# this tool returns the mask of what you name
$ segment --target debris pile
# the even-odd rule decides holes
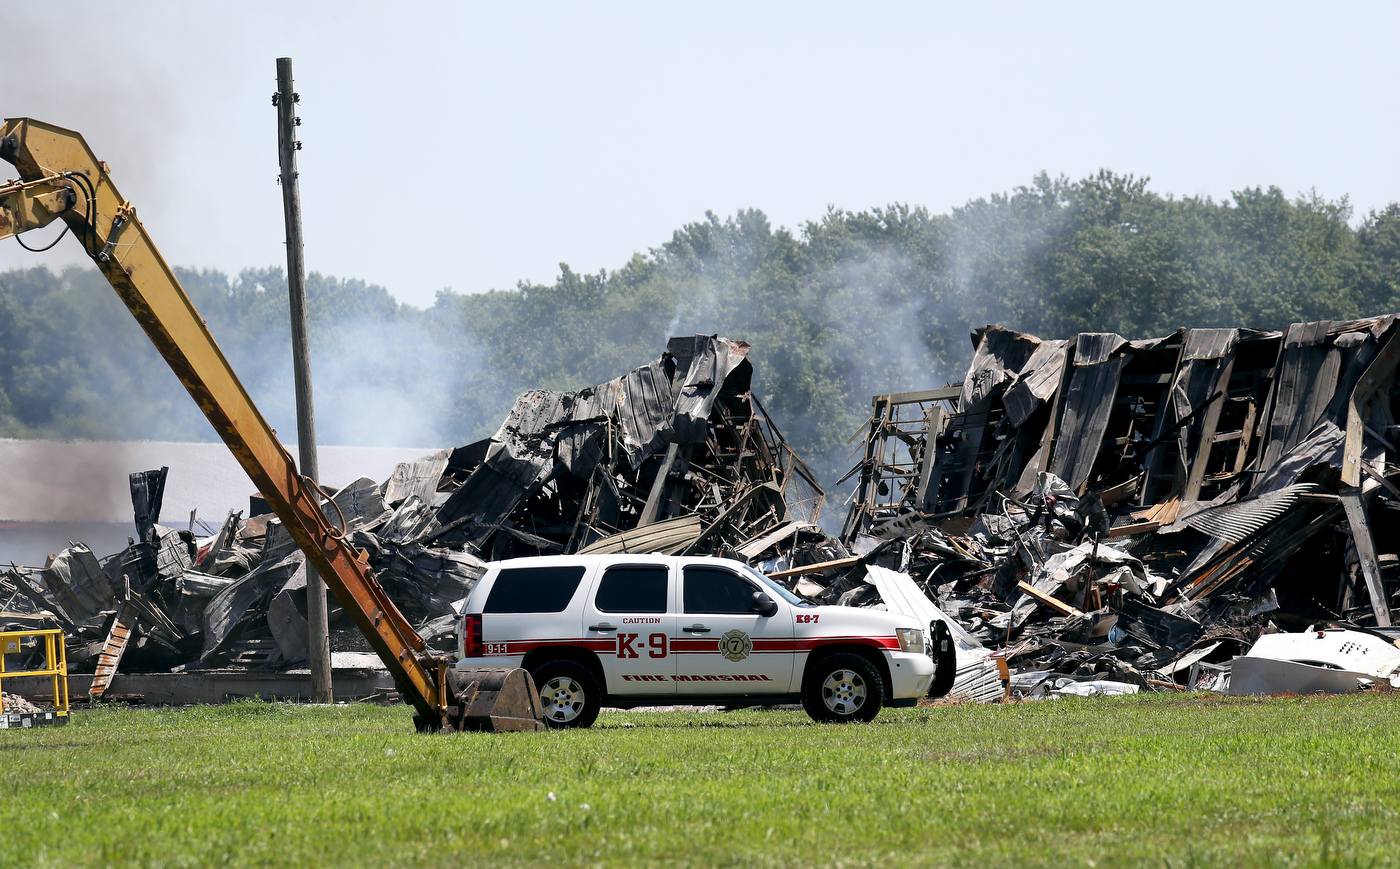
[[[243,519],[241,511],[231,511],[215,536],[203,538],[158,524],[167,468],[130,474],[137,535],[123,551],[100,559],[83,543],[74,543],[36,570],[11,565],[0,577],[3,624],[64,628],[70,672],[93,672],[92,697],[102,697],[119,667],[132,673],[193,668],[293,666],[308,659],[304,555],[275,517],[269,514]],[[453,615],[452,603],[463,599],[483,570],[483,563],[467,552],[417,545],[399,535],[400,518],[415,505],[386,498],[387,487],[362,477],[323,503],[324,511],[371,554],[379,579],[408,618],[440,643],[446,632],[436,620]],[[348,618],[338,625],[342,648],[364,649]],[[332,601],[332,619],[343,615]]]
[[[877,566],[908,575],[910,584],[960,626],[960,681],[983,683],[998,657],[1008,665],[1010,687],[1022,694],[1062,692],[1073,682],[1109,681],[1149,690],[1225,686],[1231,657],[1243,654],[1264,632],[1335,623],[1393,640],[1392,616],[1400,594],[1400,433],[1395,372],[1400,346],[1395,316],[1355,321],[1294,324],[1282,332],[1235,329],[1183,329],[1166,337],[1129,341],[1115,334],[1085,333],[1066,340],[1047,340],[993,326],[974,332],[975,357],[964,381],[949,388],[875,397],[860,461],[847,477],[859,478],[841,538],[851,557],[780,573],[797,591],[821,602],[884,606],[916,614],[903,593],[887,593]]]
[[[0,695],[0,709],[7,713],[16,713],[20,714],[42,712],[44,709],[22,696],[5,693]]]
[[[957,671],[941,675],[933,693],[994,698],[1229,687],[1231,664],[1270,632],[1333,624],[1389,644],[1400,635],[1392,622],[1400,591],[1400,425],[1396,423],[1400,326],[1391,316],[1354,321],[1295,324],[1283,332],[1200,328],[1142,341],[1099,332],[1051,341],[993,326],[974,332],[975,355],[964,382],[940,389],[876,396],[853,476],[858,482],[839,538],[818,525],[825,495],[753,395],[749,345],[711,336],[672,339],[658,360],[608,382],[573,392],[532,390],[519,397],[494,437],[400,465],[386,481],[357,480],[325,501],[326,514],[367,554],[378,581],[431,644],[450,651],[454,618],[486,561],[548,553],[615,552],[724,555],[746,561],[817,603],[882,607],[917,617],[956,651]],[[137,534],[125,551],[102,558],[76,543],[38,569],[11,568],[0,576],[0,623],[64,627],[73,671],[94,670],[98,695],[118,668],[285,667],[308,657],[302,554],[274,516],[233,513],[208,539],[158,525],[164,471],[131,475]],[[1254,683],[1284,685],[1297,668],[1251,661]],[[341,649],[364,649],[353,626],[342,619],[332,640]]]
[[[436,541],[466,546],[490,559],[551,553],[648,551],[678,554],[757,553],[805,530],[816,529],[825,497],[814,476],[786,442],[751,390],[752,365],[747,358],[750,345],[711,336],[671,339],[659,360],[606,383],[574,392],[529,390],[515,403],[495,437],[426,459],[405,471],[408,480],[438,481],[438,491],[450,493],[436,513]]]
[[[328,518],[366,552],[377,580],[430,645],[450,652],[460,605],[489,560],[545,553],[651,551],[698,554],[758,555],[781,544],[820,552],[827,542],[817,525],[825,497],[810,471],[792,451],[750,390],[749,345],[712,336],[672,339],[658,360],[607,383],[575,392],[530,391],[521,396],[494,437],[402,464],[382,483],[361,477],[322,503]],[[80,542],[51,557],[42,569],[12,566],[0,575],[0,625],[64,628],[70,672],[94,672],[92,696],[102,696],[119,667],[130,672],[229,667],[288,668],[308,659],[304,556],[276,517],[231,511],[215,535],[203,538],[158,524],[166,474],[163,469],[130,475],[136,533],[124,551],[101,558]],[[356,628],[331,600],[332,646],[338,650],[366,650]]]

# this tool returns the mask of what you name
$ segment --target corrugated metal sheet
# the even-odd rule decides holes
[[[1182,520],[1184,524],[1217,538],[1232,543],[1239,543],[1266,527],[1289,512],[1298,502],[1299,494],[1321,492],[1318,486],[1309,483],[1289,486],[1256,498],[1223,505],[1202,511]]]
[[[1170,335],[1160,337],[1132,340],[1128,342],[1130,348],[1134,351],[1144,352],[1159,349],[1180,341],[1186,330],[1183,328]]]
[[[439,481],[447,467],[451,450],[441,450],[410,462],[399,463],[390,478],[384,485],[383,500],[388,504],[401,504],[415,494],[424,504],[431,504]]]
[[[779,526],[773,531],[746,542],[735,550],[746,559],[753,559],[774,545],[791,537],[801,530],[819,530],[819,526],[798,521],[792,521]]]
[[[1116,333],[1086,333],[1078,334],[1075,349],[1074,365],[1079,366],[1101,364],[1105,362],[1124,345],[1128,342]]]
[[[707,422],[720,388],[731,375],[747,363],[747,354],[751,346],[745,342],[736,342],[711,336],[696,336],[694,340],[694,355],[690,362],[679,395],[675,401],[672,422],[676,442],[682,444],[694,443],[705,438],[707,434]]]
[[[661,359],[651,364],[635,370],[609,384],[610,390],[608,412],[618,420],[623,433],[623,445],[629,461],[635,469],[644,458],[658,451],[674,434],[673,419],[676,405],[673,396],[672,381]]]
[[[971,367],[964,379],[959,407],[965,411],[973,410],[990,396],[994,388],[1014,376],[1014,372],[1020,371],[1041,344],[1041,339],[995,326],[989,326],[981,332]]]
[[[1223,358],[1233,347],[1239,336],[1239,329],[1193,329],[1188,331],[1182,353],[1182,361]]]
[[[1284,349],[1315,346],[1330,341],[1329,334],[1333,329],[1335,321],[1323,320],[1309,323],[1295,323],[1288,326],[1284,335]]]
[[[579,554],[640,553],[672,553],[683,549],[698,537],[702,529],[701,516],[693,514],[662,521],[602,538],[579,550]]]
[[[1068,340],[1043,341],[1019,372],[1015,381],[1005,392],[1003,400],[1007,413],[1013,424],[1019,426],[1040,406],[1051,398],[1060,386],[1067,359]]]
[[[1076,490],[1086,481],[1097,458],[1115,399],[1119,378],[1128,354],[1121,354],[1112,357],[1102,364],[1076,367],[1068,392],[1060,436],[1056,442],[1049,471],[1058,476]]]

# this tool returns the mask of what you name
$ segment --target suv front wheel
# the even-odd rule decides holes
[[[803,686],[802,697],[803,707],[816,722],[837,722],[872,721],[882,708],[885,691],[885,686],[877,668],[865,657],[851,652],[839,652],[824,658],[809,667]]]
[[[602,692],[597,680],[587,667],[573,660],[556,658],[533,669],[531,675],[539,691],[545,723],[552,728],[587,728],[593,724],[601,708]]]

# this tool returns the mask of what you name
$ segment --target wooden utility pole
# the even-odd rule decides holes
[[[301,147],[294,130],[301,122],[294,112],[300,96],[293,91],[292,62],[290,57],[276,59],[278,90],[273,96],[273,104],[278,108],[278,148],[286,232],[287,264],[300,463],[300,472],[314,481],[319,481],[313,405],[305,289],[305,271],[296,152]],[[329,703],[333,701],[325,582],[307,561],[308,640],[313,697],[316,702]]]

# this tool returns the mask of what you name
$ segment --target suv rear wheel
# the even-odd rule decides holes
[[[601,707],[602,693],[596,678],[587,667],[573,660],[556,658],[533,669],[531,675],[540,693],[541,704],[546,724],[552,728],[586,728],[593,724]]]
[[[803,708],[817,722],[835,722],[870,721],[876,717],[883,705],[885,686],[877,668],[866,657],[850,652],[839,652],[824,658],[809,667],[803,686],[802,697]]]

